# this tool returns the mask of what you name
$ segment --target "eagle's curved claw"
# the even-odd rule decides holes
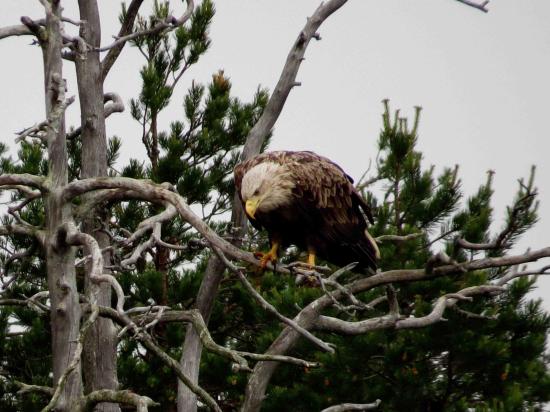
[[[278,252],[279,244],[277,241],[273,241],[270,251],[266,253],[255,251],[254,256],[260,260],[260,269],[259,267],[260,272],[264,272],[267,266],[270,262],[274,265],[276,264],[278,257]]]
[[[260,260],[260,270],[261,272],[265,271],[265,270],[267,266],[270,262],[274,264],[275,265],[277,261],[277,254],[272,251],[270,251],[266,253],[260,252],[254,252],[254,256]]]

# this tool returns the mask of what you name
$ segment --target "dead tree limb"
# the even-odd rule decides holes
[[[132,0],[126,11],[125,15],[118,34],[116,37],[119,39],[125,37],[133,31],[135,19],[144,0]],[[122,42],[110,49],[104,58],[101,63],[101,75],[102,81],[104,81],[113,65],[115,63],[126,43],[127,42]]]
[[[75,412],[85,412],[93,410],[94,406],[100,403],[107,402],[115,404],[129,405],[135,407],[137,412],[147,412],[149,406],[161,406],[148,397],[139,395],[129,390],[120,390],[100,389],[102,390],[97,390],[85,396],[80,402],[77,408],[75,408]]]
[[[472,7],[486,13],[489,11],[487,7],[488,3],[489,5],[489,0],[485,0],[480,3],[470,0],[455,0],[470,7]]]
[[[479,259],[455,265],[455,264],[439,266],[428,272],[424,269],[400,270],[393,270],[379,273],[373,276],[359,279],[344,286],[351,293],[365,292],[374,288],[392,283],[410,282],[432,278],[482,269],[511,266],[534,261],[550,256],[550,247],[518,255]],[[242,412],[259,411],[269,380],[277,367],[276,363],[259,362],[254,369],[246,387],[245,397]],[[331,305],[333,301],[330,297],[324,295],[304,307],[293,320],[305,329],[310,330],[316,326],[323,310]],[[297,331],[287,326],[274,341],[266,352],[270,354],[285,354],[295,345],[301,336]],[[459,299],[460,295],[448,296],[437,301],[430,318],[421,321],[404,319],[396,321],[403,322],[400,327],[418,327],[420,323],[436,318],[452,299]],[[395,317],[378,317],[376,328],[393,328],[396,324]],[[495,285],[483,285],[475,289],[479,292],[469,291],[461,291],[465,293],[495,293],[502,289],[502,285],[496,285],[497,289],[493,289]],[[340,299],[344,293],[336,289],[332,294],[336,299]],[[369,320],[364,320],[365,324],[370,323]]]
[[[194,0],[186,0],[187,4],[187,7],[184,13],[178,18],[174,16],[169,16],[164,20],[159,22],[148,30],[138,31],[122,36],[109,45],[97,49],[98,52],[106,51],[125,44],[126,42],[137,38],[173,30],[182,25],[191,17],[194,9]]]
[[[367,404],[361,404],[345,403],[337,405],[332,406],[324,409],[320,412],[338,412],[361,411],[365,411],[378,409],[378,408],[382,402],[379,398],[375,402]]]

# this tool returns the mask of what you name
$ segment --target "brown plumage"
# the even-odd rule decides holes
[[[266,228],[273,248],[264,258],[263,264],[276,259],[279,246],[284,247],[293,244],[309,252],[309,264],[314,264],[316,254],[332,263],[342,266],[352,262],[359,262],[358,269],[376,269],[376,262],[379,257],[379,252],[375,242],[368,233],[366,218],[372,223],[373,221],[370,209],[353,185],[353,180],[337,165],[328,159],[311,152],[278,151],[261,154],[236,166],[234,172],[236,189],[251,223],[256,229]]]

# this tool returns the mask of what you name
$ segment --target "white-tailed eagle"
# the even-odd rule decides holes
[[[316,255],[336,265],[342,266],[354,262],[358,262],[357,270],[375,270],[380,254],[376,243],[367,231],[367,219],[373,224],[372,214],[369,207],[353,184],[353,180],[337,165],[328,159],[311,152],[276,151],[261,154],[236,166],[234,172],[236,189],[251,224],[259,230],[265,228],[268,232],[271,248],[268,253],[262,254],[261,264],[264,269],[268,262],[277,260],[280,249],[293,244],[308,252],[308,264],[314,266]]]

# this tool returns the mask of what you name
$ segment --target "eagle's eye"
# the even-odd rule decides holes
[[[253,196],[258,196],[259,194],[259,188],[258,188],[254,191]]]

